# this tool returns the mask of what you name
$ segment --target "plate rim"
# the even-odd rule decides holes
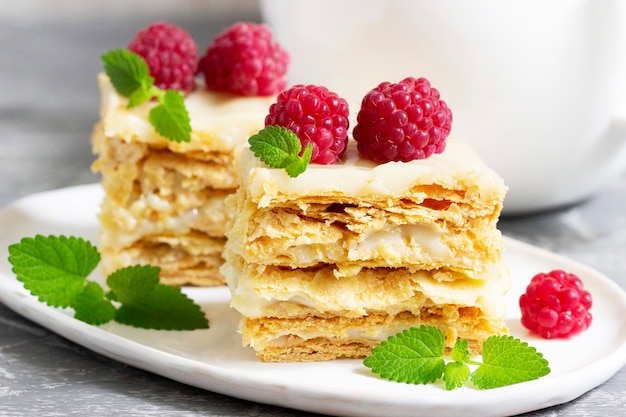
[[[107,330],[78,321],[58,309],[47,306],[28,294],[12,275],[13,280],[0,279],[0,300],[13,311],[86,348],[115,360],[191,386],[246,400],[305,411],[339,415],[373,416],[381,412],[380,407],[388,407],[388,404],[374,403],[371,395],[367,406],[368,410],[363,410],[362,404],[357,407],[339,393],[324,393],[325,401],[319,402],[319,394],[299,385],[282,387],[284,395],[276,401],[276,386],[248,387],[242,392],[240,383],[233,384],[232,378],[227,378],[228,370],[141,344]],[[506,415],[536,410],[570,401],[608,380],[626,364],[626,335],[622,334],[621,344],[609,354],[574,371],[548,379],[523,383],[541,402],[534,405],[514,409],[509,406],[505,414],[486,411],[481,412],[485,417]],[[598,271],[580,262],[507,236],[503,236],[506,251],[519,250],[570,264],[594,277],[594,286],[599,284],[612,291],[622,307],[626,306],[626,293],[617,283]],[[103,194],[98,183],[63,188],[27,195],[0,208],[0,224],[10,211],[29,206],[38,200],[78,193],[90,193]],[[516,391],[520,385],[515,385],[481,392],[480,396],[494,402],[506,402],[511,400],[511,391]],[[199,363],[207,375],[215,381],[201,384],[190,382],[183,371]],[[443,395],[443,400],[429,398],[429,402],[420,404],[408,399],[401,403],[397,402],[393,404],[404,409],[423,405],[427,406],[426,413],[432,407],[436,407],[449,400],[449,395]],[[164,371],[157,366],[158,361],[144,363],[145,359],[155,355],[167,355],[170,361],[178,365],[170,371]],[[130,361],[127,353],[111,351],[110,346],[124,346],[129,344],[133,348]],[[459,416],[467,414],[465,401],[455,404]],[[303,407],[303,398],[308,403],[325,403],[314,407],[308,406]],[[581,374],[585,376],[586,384],[576,383]],[[417,415],[413,413],[394,413],[399,416]],[[563,385],[572,387],[563,394]],[[0,269],[0,278],[7,275]],[[541,389],[530,389],[539,384]],[[80,337],[89,333],[90,337]],[[554,396],[554,391],[562,394]],[[144,350],[151,354],[145,356]]]

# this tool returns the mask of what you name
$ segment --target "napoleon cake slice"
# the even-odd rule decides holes
[[[233,163],[233,149],[261,128],[271,97],[241,97],[198,89],[187,96],[185,100],[192,124],[191,142],[179,143],[165,139],[155,132],[148,120],[148,112],[155,104],[148,103],[131,109],[127,109],[127,100],[116,93],[106,75],[100,74],[99,81],[101,96],[101,119],[94,129],[92,141],[94,151],[98,156],[93,168],[101,173],[105,197],[101,206],[99,246],[102,256],[103,271],[108,274],[119,268],[135,264],[149,264],[161,267],[161,282],[177,285],[224,285],[224,280],[219,271],[222,261],[221,254],[225,240],[225,227],[228,217],[224,207],[224,198],[235,191],[238,185]]]
[[[457,338],[468,339],[472,352],[478,352],[482,343],[489,335],[504,333],[504,296],[510,285],[508,270],[502,259],[503,243],[496,225],[506,189],[501,178],[481,161],[467,144],[452,138],[445,152],[421,160],[377,164],[359,157],[354,145],[349,145],[345,162],[331,165],[311,164],[302,175],[292,179],[283,170],[267,167],[246,148],[239,150],[238,159],[240,189],[226,201],[237,214],[229,231],[224,255],[226,262],[222,269],[232,293],[231,306],[242,314],[241,329],[244,344],[252,347],[263,361],[305,361],[364,356],[383,339],[411,326],[434,325],[445,331],[447,347],[452,347]]]
[[[266,119],[266,129],[249,140],[251,146],[240,149],[236,158],[240,188],[225,201],[236,214],[228,231],[222,270],[231,291],[231,306],[242,314],[240,328],[244,345],[251,346],[262,361],[306,361],[364,357],[385,338],[413,326],[434,325],[443,331],[448,349],[460,338],[468,340],[471,353],[479,353],[486,337],[506,332],[504,298],[510,284],[508,269],[503,260],[503,243],[497,224],[506,190],[503,180],[483,163],[468,144],[457,139],[446,140],[453,119],[450,111],[426,79],[407,78],[399,83],[382,83],[364,97],[353,133],[354,140],[348,140],[346,133],[347,110],[340,99],[319,86],[296,86],[279,94]],[[279,146],[305,160],[310,149],[312,162],[302,171],[296,157],[276,157]],[[284,137],[275,136],[283,128]]]

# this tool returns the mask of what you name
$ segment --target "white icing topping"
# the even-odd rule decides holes
[[[149,111],[155,106],[155,102],[149,102],[133,108],[127,108],[128,100],[116,93],[107,76],[101,73],[98,79],[101,91],[101,118],[104,124],[105,136],[116,137],[122,140],[150,143],[159,143],[172,149],[209,151],[218,150],[231,150],[240,144],[246,142],[249,137],[264,126],[264,119],[276,97],[243,97],[221,92],[211,92],[199,85],[197,89],[186,96],[185,103],[190,117],[192,129],[192,142],[179,144],[166,140],[156,133],[148,120]]]
[[[483,200],[501,200],[506,190],[503,180],[492,170],[484,164],[468,144],[456,138],[448,138],[446,150],[440,154],[435,154],[425,159],[408,162],[391,162],[377,165],[372,162],[360,158],[353,140],[350,140],[345,162],[328,165],[310,164],[304,173],[295,178],[289,177],[283,169],[273,169],[266,166],[250,152],[246,145],[240,149],[240,172],[250,197],[259,207],[267,207],[278,201],[291,200],[308,196],[331,196],[346,195],[356,197],[392,197],[402,195],[417,185],[436,184],[452,190],[466,190],[469,186],[475,190],[480,190]]]

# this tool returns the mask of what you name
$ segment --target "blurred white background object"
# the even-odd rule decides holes
[[[261,0],[261,13],[273,28],[278,39],[291,54],[290,82],[323,84],[348,99],[354,120],[364,94],[383,80],[396,82],[408,76],[428,78],[451,108],[454,116],[451,135],[470,141],[490,166],[503,176],[510,189],[504,205],[504,213],[523,213],[571,204],[588,197],[626,168],[626,110],[626,91],[617,90],[626,87],[626,0],[474,0],[461,2],[454,0],[373,0],[366,2],[355,0],[317,0]]]
[[[131,15],[152,14],[167,14],[168,16],[199,15],[203,14],[208,17],[229,17],[242,15],[246,16],[258,10],[258,0],[179,0],[175,1],[167,0],[40,0],[0,0],[0,17],[7,19],[18,19],[32,21],[38,21],[56,19],[88,19],[105,15],[110,17]]]

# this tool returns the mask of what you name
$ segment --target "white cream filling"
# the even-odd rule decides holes
[[[416,272],[403,279],[403,286],[390,291],[384,291],[382,284],[365,280],[358,276],[342,277],[331,283],[332,288],[320,288],[314,279],[310,281],[287,277],[281,282],[269,282],[263,279],[254,279],[227,269],[223,270],[232,293],[231,306],[246,317],[255,318],[267,316],[267,311],[285,302],[313,308],[320,312],[340,313],[346,316],[366,315],[368,311],[384,311],[392,316],[406,310],[418,315],[426,300],[435,305],[453,305],[479,307],[488,317],[502,317],[504,313],[504,296],[507,292],[511,282],[506,268],[500,264],[495,266],[482,280],[471,280],[444,282],[439,282],[428,277],[426,273]],[[261,268],[259,274],[264,274]]]
[[[349,260],[373,259],[378,258],[388,259],[392,261],[399,259],[409,259],[413,257],[413,253],[417,248],[438,258],[446,256],[450,253],[450,249],[442,242],[442,232],[432,225],[408,225],[388,226],[381,230],[374,230],[361,234],[358,241],[353,242],[347,247]]]
[[[444,259],[451,256],[451,251],[443,239],[443,233],[436,225],[418,224],[393,225],[389,224],[380,229],[374,229],[359,234],[345,236],[339,232],[322,239],[317,235],[311,236],[310,232],[294,236],[289,235],[285,238],[283,234],[277,234],[275,238],[288,240],[289,245],[282,249],[278,255],[289,259],[292,264],[305,266],[328,262],[328,259],[343,260],[350,262],[377,260],[385,260],[390,264],[397,265],[404,262],[409,262],[417,257],[421,259]],[[267,237],[274,237],[271,230],[266,229]]]
[[[304,339],[313,339],[317,337],[339,337],[344,338],[367,339],[380,342],[406,329],[406,327],[399,325],[388,325],[364,329],[347,329],[341,334],[335,334],[329,335],[327,332],[319,330],[309,330],[299,329],[293,333],[282,332],[275,335],[268,335],[268,337],[255,338],[254,340],[250,340],[250,344],[253,348],[262,349],[269,344],[274,347],[285,347],[288,343],[288,337],[293,334]]]
[[[146,236],[160,234],[166,231],[172,234],[182,235],[188,233],[193,229],[201,231],[213,232],[221,229],[223,223],[226,219],[223,206],[223,197],[210,198],[199,208],[192,207],[179,213],[174,212],[174,206],[166,199],[150,194],[136,201],[128,208],[117,206],[111,208],[117,227],[114,229],[110,227],[102,230],[101,239],[103,244],[127,246]],[[160,217],[159,221],[154,221],[147,213],[155,212]]]

